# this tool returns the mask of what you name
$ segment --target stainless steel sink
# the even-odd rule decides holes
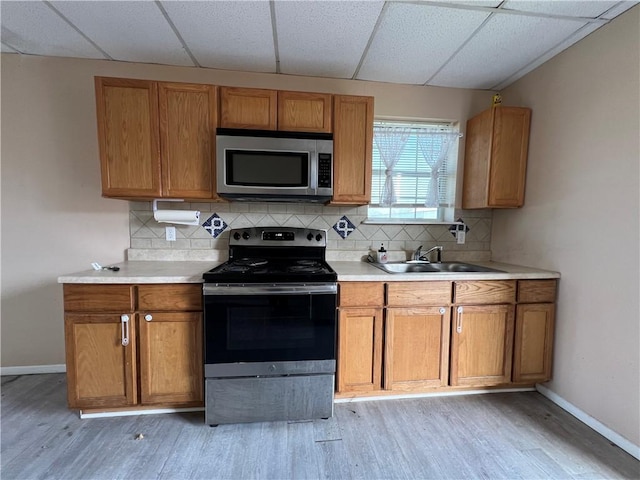
[[[408,261],[404,262],[392,262],[384,264],[372,263],[373,266],[382,270],[388,273],[454,273],[493,272],[503,273],[503,271],[473,264],[457,262],[450,262],[432,263],[413,261]]]

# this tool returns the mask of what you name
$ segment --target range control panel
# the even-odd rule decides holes
[[[267,246],[271,245],[301,247],[307,246],[320,247],[326,247],[326,238],[327,234],[326,230],[289,227],[251,227],[253,228],[231,229],[230,234],[229,245],[258,246]]]

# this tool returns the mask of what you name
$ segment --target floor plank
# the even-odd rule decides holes
[[[334,417],[326,420],[223,425],[213,428],[206,425],[200,412],[80,420],[77,413],[66,408],[66,384],[63,373],[2,377],[0,472],[1,479],[264,479],[438,479],[478,478],[487,479],[640,479],[640,462],[536,392],[358,402],[336,404]]]

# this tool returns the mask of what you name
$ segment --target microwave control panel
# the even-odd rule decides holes
[[[318,153],[318,188],[332,188],[332,155],[329,153]]]

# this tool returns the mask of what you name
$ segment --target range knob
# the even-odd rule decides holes
[[[315,238],[316,238],[316,241],[320,241],[322,240],[322,236],[321,234],[317,234]]]
[[[234,238],[235,240],[239,240],[241,237],[240,233],[239,232],[235,232],[234,234]]]
[[[242,237],[244,240],[248,240],[250,237],[249,233],[246,231],[242,233]]]
[[[307,238],[309,241],[313,240],[313,235],[312,233],[308,233]]]

